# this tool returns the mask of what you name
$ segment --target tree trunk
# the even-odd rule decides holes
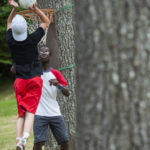
[[[76,147],[77,150],[150,150],[150,70],[150,14],[149,10],[150,6],[150,1],[146,0],[145,1],[135,0],[97,0],[93,1],[89,0],[86,1],[78,0],[76,2],[76,15],[75,19],[78,27],[77,31],[76,46],[77,79],[79,77],[77,93],[77,129],[78,135]]]
[[[67,8],[69,9],[62,10],[61,8],[67,5],[73,3],[69,0],[47,0],[43,1],[39,0],[40,9],[41,8],[46,8],[59,10],[60,8],[61,10],[56,13],[56,17],[57,33],[58,37],[59,57],[59,68],[74,64],[74,51],[75,47],[74,40],[73,18],[73,9],[71,8]],[[75,80],[76,82],[75,75],[75,68],[72,68],[61,71],[65,78],[67,79],[68,83],[68,88],[70,92],[70,95],[68,99],[60,94],[58,95],[58,99],[61,109],[61,111],[64,117],[68,132],[69,138],[69,140],[70,150],[74,150],[76,121],[76,104],[75,85]],[[49,138],[47,143],[46,144],[45,149],[48,150],[51,145],[53,150],[59,149],[55,141],[51,137],[50,131],[48,131],[48,136]],[[50,39],[47,39],[47,45]],[[51,59],[56,59],[54,58],[53,58]]]

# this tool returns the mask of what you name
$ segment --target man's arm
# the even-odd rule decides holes
[[[11,25],[13,17],[16,15],[17,7],[18,9],[18,4],[13,0],[8,0],[8,2],[13,8],[8,18],[7,23],[7,30],[11,28]]]
[[[50,20],[48,18],[37,6],[37,4],[33,4],[29,9],[31,10],[39,16],[42,22],[40,26],[45,30],[48,25],[50,24]]]
[[[54,85],[55,86],[61,91],[63,95],[68,97],[70,94],[68,90],[68,89],[65,88],[61,85],[59,83],[56,79],[51,79],[50,81],[49,79],[50,85]]]

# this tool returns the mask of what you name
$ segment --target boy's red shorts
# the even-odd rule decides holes
[[[34,114],[35,114],[37,107],[38,106],[41,95],[42,89],[43,81],[39,75],[38,77],[36,77],[29,79],[24,79],[18,78],[15,80],[14,87],[16,96],[18,111],[18,116],[20,117],[24,115],[26,111],[30,112]]]

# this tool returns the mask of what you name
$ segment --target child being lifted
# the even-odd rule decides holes
[[[25,147],[31,131],[33,125],[34,115],[36,111],[41,95],[43,81],[41,80],[42,70],[39,59],[37,45],[43,36],[44,36],[46,27],[48,26],[50,22],[48,18],[37,6],[37,4],[33,4],[29,9],[31,10],[40,17],[41,21],[40,27],[37,28],[36,31],[31,34],[27,35],[27,23],[25,19],[20,15],[16,15],[17,7],[18,9],[18,4],[13,0],[8,0],[8,2],[13,8],[8,18],[7,25],[6,41],[7,41],[11,54],[13,66],[16,71],[16,79],[14,83],[14,87],[16,96],[18,112],[18,118],[16,130],[16,150],[25,150]]]

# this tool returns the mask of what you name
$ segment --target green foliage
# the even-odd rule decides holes
[[[6,37],[7,21],[8,17],[12,9],[13,8],[9,5],[7,0],[1,0],[0,3],[0,21],[1,19],[0,24],[0,36],[1,34],[0,39],[0,64],[11,64],[10,57],[10,55],[6,41]],[[20,7],[18,11],[20,11],[23,9],[21,8]]]
[[[0,39],[0,52],[8,51],[8,49],[5,38],[6,31],[7,19],[11,10],[11,8],[7,3],[6,1],[2,1],[0,4],[1,4],[0,7],[0,13],[1,11],[0,16],[0,21],[1,19],[0,24],[0,36],[1,34]]]
[[[0,63],[5,64],[7,64],[11,65],[12,63],[10,58],[10,56],[11,58],[10,53],[6,52],[0,52]],[[8,67],[9,67],[9,66],[8,65]]]
[[[0,63],[6,64],[10,64],[11,66],[12,62],[9,60],[0,60]]]

